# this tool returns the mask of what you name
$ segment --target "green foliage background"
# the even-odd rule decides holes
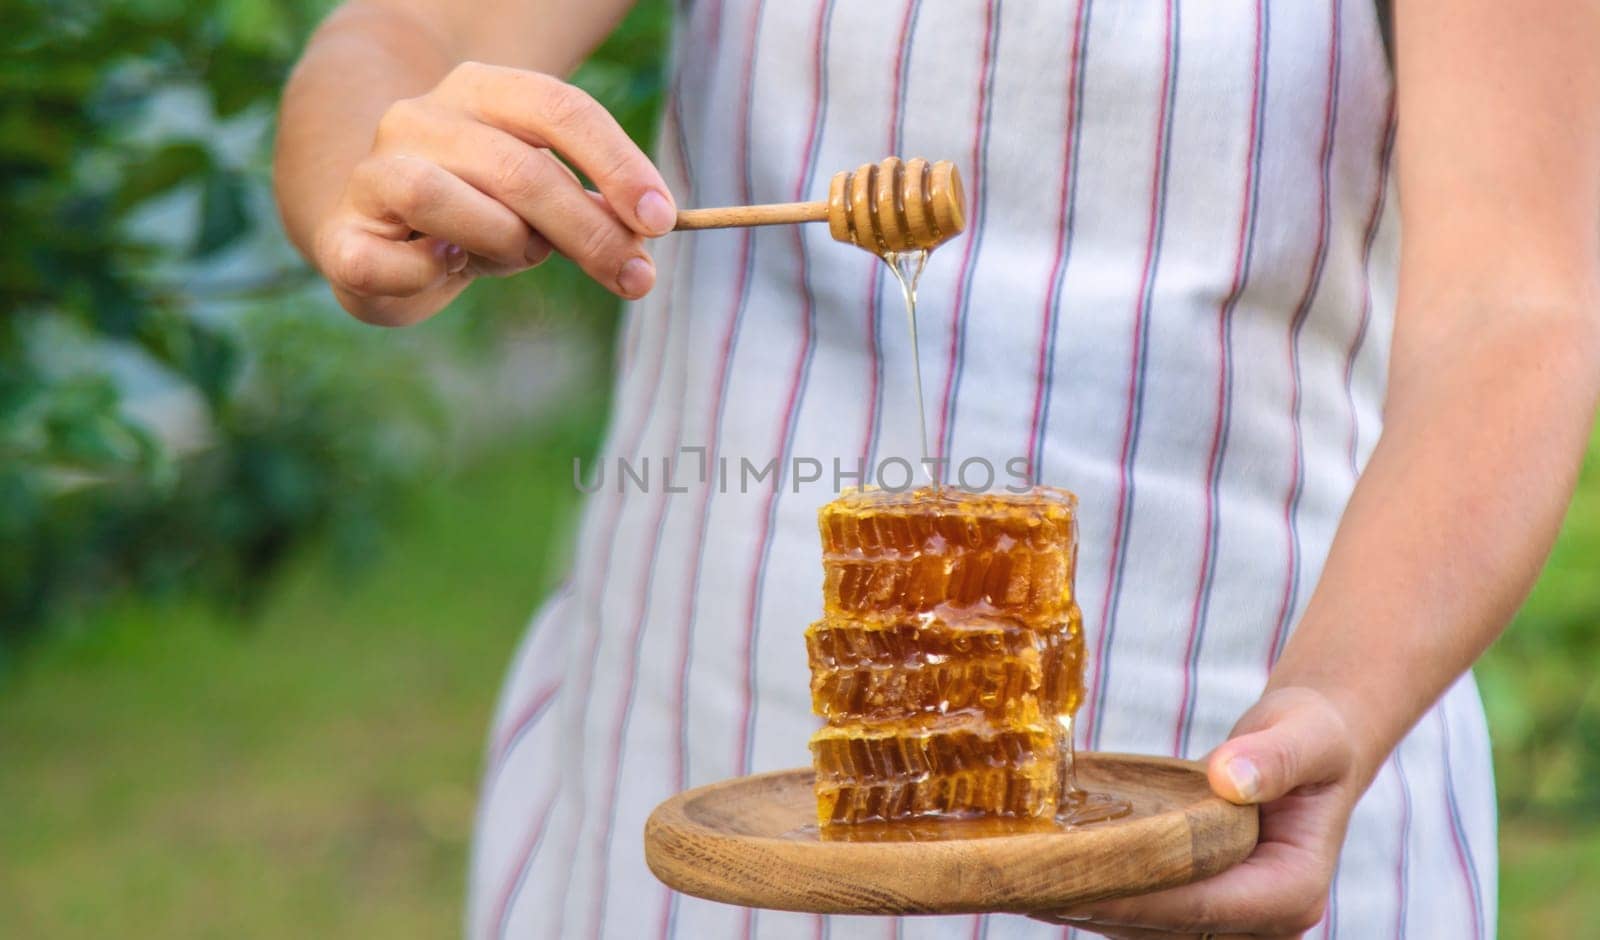
[[[6,1],[4,11],[6,53],[0,62],[0,206],[8,234],[0,245],[0,656],[43,625],[81,614],[117,591],[197,588],[248,603],[297,541],[330,528],[346,538],[371,525],[420,455],[401,448],[401,428],[420,416],[411,389],[394,398],[364,393],[362,387],[392,368],[393,350],[355,355],[355,332],[338,329],[308,298],[309,272],[280,247],[266,187],[270,119],[278,86],[320,3],[41,2]],[[192,454],[176,453],[127,408],[124,373],[128,368],[200,403],[207,443]]]
[[[450,341],[468,356],[530,321],[560,320],[602,348],[610,342],[612,300],[569,266],[558,263],[512,285],[481,285],[423,339],[384,340],[337,315],[280,235],[267,184],[271,118],[283,77],[326,0],[114,3],[0,0],[5,54],[0,59],[0,270],[0,371],[0,670],[25,637],[50,624],[81,619],[119,591],[201,590],[248,609],[294,546],[325,534],[345,544],[347,559],[371,554],[389,505],[439,458],[441,415],[417,358]],[[660,87],[659,56],[668,18],[663,3],[642,6],[577,77],[641,139],[649,138]],[[189,453],[173,452],[130,407],[122,373],[131,367],[200,403],[206,442]]]
[[[0,935],[166,935],[188,912],[197,933],[406,932],[391,910],[428,936],[454,925],[479,735],[518,621],[553,575],[572,509],[565,461],[594,447],[603,423],[603,380],[583,385],[563,421],[509,430],[499,450],[462,460],[452,439],[453,410],[427,376],[441,356],[474,365],[526,330],[574,337],[607,362],[614,333],[613,299],[559,260],[515,280],[477,284],[449,315],[400,334],[363,329],[338,312],[282,239],[268,196],[267,156],[278,86],[326,0],[0,1],[0,439],[0,858],[0,918]],[[1504,827],[1506,929],[1509,935],[1567,935],[1600,919],[1584,880],[1600,875],[1600,701],[1600,450],[1591,455],[1559,545],[1528,605],[1477,670],[1493,724]],[[661,91],[660,61],[671,12],[665,2],[644,2],[575,78],[611,108],[638,140],[650,140]],[[152,861],[147,846],[195,836],[170,820],[190,810],[231,820],[248,800],[271,810],[260,827]],[[195,405],[200,439],[174,445],[140,409],[134,374]],[[404,845],[433,847],[392,883],[363,880],[391,854],[390,836],[351,829],[376,807]],[[322,812],[307,839],[347,854],[330,857],[272,843],[281,822]],[[225,909],[160,907],[158,896],[196,900],[182,885],[238,891]],[[251,859],[308,875],[257,884]],[[471,588],[436,573],[453,562],[481,575]],[[383,735],[397,712],[412,723],[401,741]],[[419,686],[435,690],[424,710],[408,708]],[[349,572],[375,563],[377,577],[351,582]],[[361,751],[374,733],[389,749]],[[411,756],[434,770],[418,778]]]

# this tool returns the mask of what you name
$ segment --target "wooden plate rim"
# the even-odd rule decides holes
[[[1086,833],[1115,833],[1118,841],[1193,838],[1201,831],[1240,831],[1220,856],[1202,861],[1196,870],[1085,894],[1066,892],[1036,898],[1028,903],[999,891],[999,906],[986,906],[967,883],[974,868],[1023,848],[1035,853],[1041,864],[1068,864],[1083,851],[1071,833],[1034,833],[906,843],[864,842],[823,842],[778,835],[733,835],[691,819],[686,808],[702,796],[732,784],[767,785],[782,778],[812,776],[809,767],[761,773],[684,791],[656,807],[645,826],[646,859],[652,871],[672,888],[723,902],[822,913],[940,913],[1039,910],[1087,900],[1143,892],[1184,883],[1216,873],[1247,856],[1256,839],[1256,807],[1234,805],[1210,793],[1162,812],[1109,821],[1079,831]],[[700,842],[709,852],[720,847],[735,855],[752,855],[780,864],[785,858],[797,870],[845,870],[860,880],[861,906],[843,905],[835,898],[794,886],[805,879],[752,879],[750,884],[736,889],[719,884],[716,876],[703,881],[691,871],[702,857],[674,851],[685,842]],[[1079,760],[1098,768],[1122,764],[1204,775],[1204,765],[1179,759],[1120,753],[1084,753]],[[933,900],[887,874],[906,861],[908,851],[918,854],[918,872],[930,882],[950,881],[959,887]]]

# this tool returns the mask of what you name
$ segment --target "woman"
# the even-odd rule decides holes
[[[730,908],[668,893],[645,870],[638,835],[649,807],[679,788],[804,762],[810,718],[798,635],[817,607],[815,511],[832,487],[800,485],[793,458],[855,463],[918,455],[907,338],[880,263],[813,227],[671,236],[675,207],[817,198],[831,172],[894,153],[958,160],[974,193],[969,234],[935,253],[922,286],[922,350],[935,452],[956,459],[1025,457],[1041,482],[1075,489],[1083,503],[1080,587],[1090,654],[1083,746],[1205,758],[1216,793],[1262,807],[1262,843],[1242,866],[1192,886],[1062,912],[1058,921],[1106,936],[1491,936],[1495,921],[1495,817],[1486,728],[1468,667],[1503,627],[1533,580],[1559,524],[1592,419],[1600,373],[1596,220],[1600,218],[1600,13],[1592,3],[1509,8],[1492,0],[1410,0],[1396,11],[1393,70],[1372,3],[969,3],[701,0],[683,11],[657,166],[593,102],[559,80],[610,30],[628,4],[494,0],[464,19],[441,0],[355,0],[319,29],[286,93],[277,177],[287,227],[353,315],[381,324],[411,323],[436,313],[475,276],[511,274],[560,251],[631,304],[607,456],[679,456],[674,481],[689,492],[605,488],[591,497],[570,586],[545,606],[517,656],[496,718],[473,859],[469,929],[473,936],[1056,936],[1060,927],[1016,917],[890,920],[810,917]],[[781,468],[744,490],[699,482],[706,456]],[[585,193],[548,150],[587,172],[600,193]]]

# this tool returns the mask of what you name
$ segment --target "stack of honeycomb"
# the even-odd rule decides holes
[[[1064,491],[1039,487],[1025,494],[972,494],[946,489],[895,493],[881,490],[853,492],[825,506],[819,515],[825,569],[824,616],[806,631],[814,710],[827,722],[812,738],[819,817],[824,826],[945,816],[1039,817],[1053,814],[1060,791],[1067,722],[1081,698],[1082,649],[1081,620],[1073,595],[1076,542],[1075,497]]]

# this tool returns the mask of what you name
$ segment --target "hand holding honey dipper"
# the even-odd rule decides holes
[[[506,276],[540,264],[554,251],[574,260],[593,279],[625,299],[641,298],[654,284],[655,269],[644,240],[673,230],[827,221],[834,238],[882,254],[897,250],[930,249],[964,230],[964,192],[953,164],[894,158],[835,176],[826,202],[676,211],[672,195],[653,164],[606,110],[580,89],[543,73],[464,62],[423,94],[395,101],[381,113],[369,151],[344,154],[351,166],[338,191],[339,177],[279,172],[279,187],[298,191],[283,203],[289,233],[326,276],[342,306],[361,319],[384,325],[412,324],[436,313],[477,276]],[[587,191],[567,163],[590,175],[599,192]]]
[[[280,159],[278,178],[290,234],[329,280],[340,303],[358,318],[383,325],[411,324],[438,312],[476,276],[513,274],[539,264],[554,251],[571,259],[597,282],[623,298],[640,298],[654,285],[655,269],[644,239],[670,231],[676,219],[673,198],[655,166],[603,107],[580,89],[551,75],[470,62],[457,65],[424,93],[395,101],[382,110],[369,149],[345,146],[318,158],[349,163],[346,175],[284,171],[296,163]],[[299,100],[290,94],[288,131],[279,149],[296,153],[294,110]],[[599,190],[588,192],[566,163],[585,171]]]

